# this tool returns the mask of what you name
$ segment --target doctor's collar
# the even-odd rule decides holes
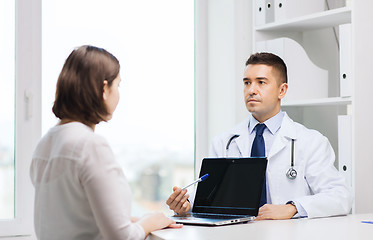
[[[286,114],[282,111],[280,111],[280,112],[271,118],[263,122],[271,133],[272,135],[276,133],[281,127],[282,121],[285,115]],[[251,114],[249,121],[249,133],[250,135],[253,131],[256,125],[261,122],[257,121]]]

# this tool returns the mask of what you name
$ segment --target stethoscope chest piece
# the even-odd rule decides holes
[[[296,178],[297,176],[297,171],[293,168],[291,166],[290,170],[289,168],[286,174],[287,177],[292,180]]]

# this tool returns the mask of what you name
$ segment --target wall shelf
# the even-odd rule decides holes
[[[345,105],[352,104],[352,98],[350,97],[335,97],[331,98],[311,99],[284,101],[282,102],[281,106],[285,107],[302,106],[322,106],[341,105]]]
[[[299,17],[291,19],[288,19],[255,27],[254,31],[301,31],[331,27],[347,23],[351,23],[351,7],[342,7],[344,8],[339,8]]]

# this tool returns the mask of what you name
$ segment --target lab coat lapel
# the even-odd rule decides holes
[[[232,133],[234,135],[240,135],[235,140],[236,143],[241,156],[242,157],[247,157],[249,152],[249,140],[248,133],[249,135],[248,127],[249,119],[246,120],[248,121],[245,121],[238,126]]]
[[[294,122],[290,119],[286,113],[285,113],[278,136],[276,138],[271,148],[268,158],[269,159],[275,155],[282,150],[282,149],[286,147],[289,142],[290,139],[296,139],[296,130],[294,124]]]

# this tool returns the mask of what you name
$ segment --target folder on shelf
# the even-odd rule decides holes
[[[265,5],[265,0],[255,0],[255,23],[253,23],[257,26],[259,26],[265,24],[265,12],[266,8]]]
[[[325,3],[326,3],[326,7],[329,7],[329,9],[334,9],[343,7],[347,6],[347,1],[349,0],[326,0]]]
[[[325,10],[325,0],[275,0],[274,3],[274,21],[278,21],[287,19],[291,19],[297,17],[318,12],[321,12]]]
[[[349,186],[352,186],[352,115],[339,115],[338,118],[338,162],[339,170],[345,178]]]
[[[274,7],[275,1],[276,0],[265,0],[265,23],[269,23],[274,22],[275,18],[274,15],[274,13],[275,9],[274,11],[275,5]]]
[[[271,52],[281,57],[286,62],[288,73],[288,81],[289,87],[283,102],[285,102],[292,100],[302,100],[307,99],[328,98],[328,71],[316,66],[309,58],[307,54],[301,45],[295,41],[289,38],[279,38],[271,40],[261,41],[256,43],[256,52]]]
[[[352,45],[351,36],[352,38],[351,31],[351,24],[344,24],[339,26],[339,41],[340,51],[339,49],[340,57],[339,55],[340,63],[340,96],[343,97],[347,97],[352,95],[352,70],[351,72],[352,64]]]
[[[289,7],[290,8],[288,3],[290,2],[287,0],[275,0],[275,10],[274,8],[275,14],[275,21],[277,22],[291,17],[287,16],[286,15],[286,11]]]

